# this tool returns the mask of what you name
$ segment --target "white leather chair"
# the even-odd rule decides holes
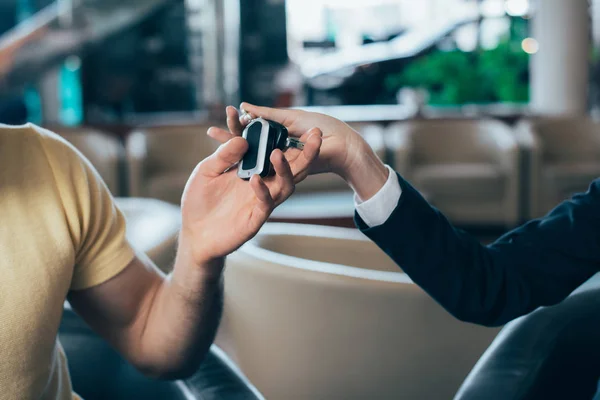
[[[212,125],[197,125],[180,125],[140,128],[129,135],[126,145],[129,171],[129,179],[130,195],[134,197],[145,197],[158,199],[179,205],[184,188],[190,175],[199,162],[213,153],[219,144],[207,136],[207,130]]]
[[[228,258],[225,276],[225,301],[223,318],[216,342],[241,368],[267,399],[450,399],[480,356],[494,338],[498,330],[463,323],[455,319],[410,280],[382,251],[355,229],[286,224],[267,224],[256,238]]]
[[[545,117],[533,118],[521,121],[517,126],[515,130],[516,135],[526,152],[525,179],[528,183],[527,198],[527,204],[528,218],[535,218],[543,216],[562,201],[579,192],[585,192],[592,181],[600,176],[600,123],[595,121],[588,117],[578,116],[576,117]]]
[[[519,191],[520,165],[518,144],[510,128],[501,122],[490,120],[413,120],[392,124],[385,136],[387,145],[394,155],[395,168],[435,206],[455,223],[468,226],[487,225],[513,226],[519,223]]]
[[[71,143],[76,148],[88,159],[98,172],[113,195],[118,197],[121,193],[120,188],[120,166],[124,159],[124,150],[122,145],[117,138],[106,133],[90,128],[80,128],[58,127],[51,129]]]

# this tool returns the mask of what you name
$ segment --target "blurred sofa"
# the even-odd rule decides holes
[[[126,147],[130,195],[134,197],[145,197],[159,199],[179,206],[184,188],[192,172],[199,162],[213,153],[218,146],[217,142],[207,136],[207,130],[212,125],[195,124],[191,125],[179,125],[139,128],[128,136]]]
[[[477,360],[496,335],[497,330],[463,323],[455,319],[418,287],[375,245],[354,229],[286,224],[267,224],[255,239],[228,258],[225,274],[225,297],[223,318],[216,342],[240,367],[243,372],[268,399],[447,399],[452,397]]]
[[[425,197],[454,223],[467,226],[492,225],[509,227],[517,224],[520,219],[519,213],[520,163],[518,143],[510,128],[501,122],[490,120],[446,119],[448,120],[413,120],[395,123],[389,126],[385,136],[387,145],[394,157],[393,163],[397,171],[410,181]]]
[[[524,165],[523,184],[527,216],[528,219],[541,217],[551,210],[560,202],[570,197],[576,193],[586,191],[590,183],[600,175],[600,123],[585,116],[575,117],[545,117],[531,118],[521,121],[514,130],[523,152]]]

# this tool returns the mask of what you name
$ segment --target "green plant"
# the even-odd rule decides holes
[[[522,50],[520,41],[512,41],[507,39],[501,42],[498,47],[492,50],[479,50],[467,53],[459,50],[447,51],[435,50],[429,54],[412,62],[402,72],[388,76],[385,83],[388,90],[396,91],[403,87],[416,87],[426,89],[429,94],[429,103],[436,105],[451,105],[471,103],[514,102],[528,102],[528,75],[529,55]]]

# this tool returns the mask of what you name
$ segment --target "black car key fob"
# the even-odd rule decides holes
[[[270,161],[271,153],[276,149],[284,150],[288,147],[292,147],[302,149],[304,144],[295,139],[289,138],[287,128],[281,124],[261,118],[257,118],[250,122],[243,131],[242,137],[247,140],[249,147],[238,167],[238,176],[243,179],[249,180],[252,175],[259,175],[265,177],[273,173],[273,168]]]

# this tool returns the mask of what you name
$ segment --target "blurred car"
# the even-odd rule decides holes
[[[387,75],[401,71],[408,63],[437,49],[450,49],[458,47],[453,36],[461,28],[478,22],[478,17],[467,16],[462,19],[447,21],[436,26],[430,25],[406,30],[383,41],[367,43],[357,48],[331,50],[305,60],[300,66],[307,90],[309,104],[326,104],[333,98],[344,104],[359,104],[396,103],[396,93],[389,93],[384,84]]]

